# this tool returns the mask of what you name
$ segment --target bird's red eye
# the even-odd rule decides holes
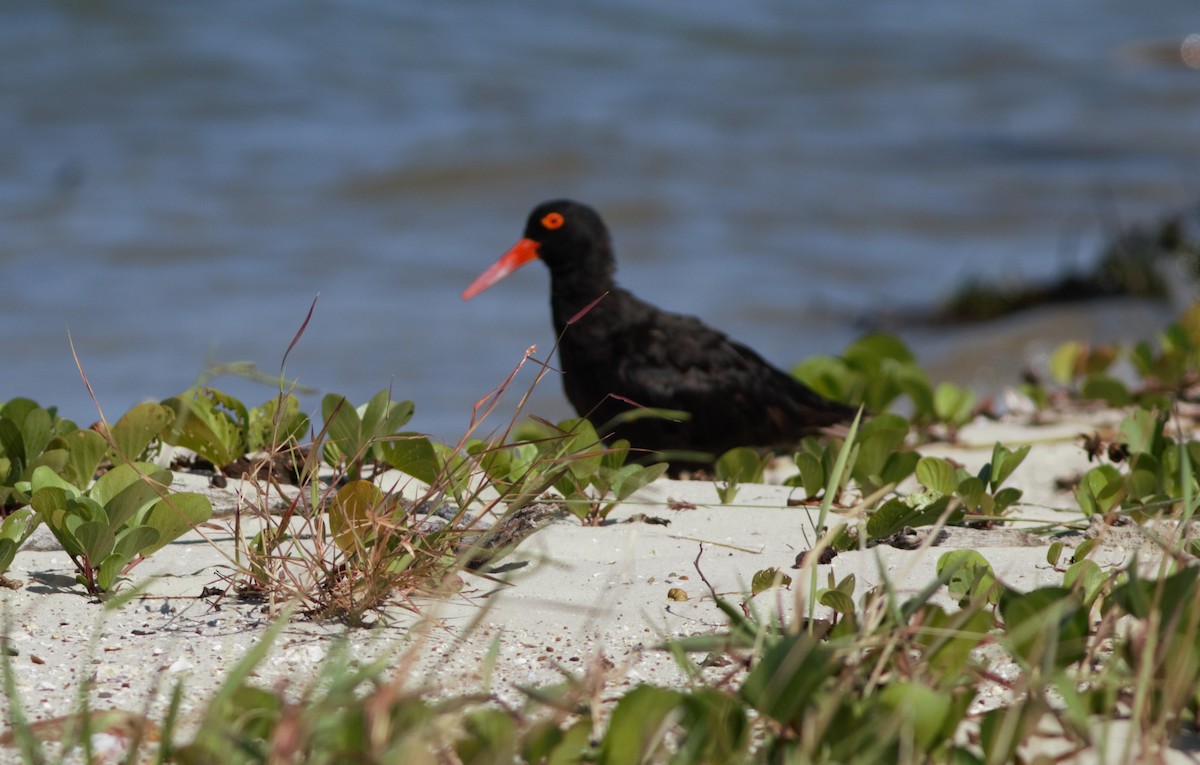
[[[561,227],[565,223],[564,218],[559,212],[551,212],[544,216],[541,220],[543,227],[550,230],[555,230]]]

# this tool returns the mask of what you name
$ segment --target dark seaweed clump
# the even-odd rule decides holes
[[[1165,217],[1151,223],[1132,226],[1118,233],[1105,247],[1095,265],[1088,270],[1070,270],[1051,283],[995,282],[976,277],[969,278],[941,305],[924,317],[927,322],[935,324],[988,321],[1040,306],[1118,297],[1132,297],[1168,301],[1173,283],[1181,279],[1185,288],[1192,288],[1200,277],[1200,207],[1200,202],[1194,207]],[[907,319],[922,318],[919,313]]]

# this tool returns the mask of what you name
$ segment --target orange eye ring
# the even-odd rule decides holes
[[[565,220],[563,216],[557,212],[552,212],[545,215],[540,221],[543,227],[549,230],[554,230],[558,229],[564,224]]]

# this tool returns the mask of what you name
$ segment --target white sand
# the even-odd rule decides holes
[[[336,635],[347,635],[355,655],[364,659],[389,651],[413,650],[414,667],[396,659],[411,683],[427,685],[442,693],[479,691],[485,656],[495,640],[498,654],[491,686],[502,698],[520,704],[518,686],[556,683],[562,669],[579,674],[601,655],[614,664],[609,698],[638,682],[680,683],[684,677],[670,657],[652,648],[665,637],[719,632],[726,624],[693,564],[703,546],[699,567],[720,594],[740,602],[755,571],[774,566],[799,577],[790,566],[814,538],[815,508],[786,506],[794,491],[779,485],[743,485],[733,504],[721,506],[711,483],[660,480],[614,511],[611,525],[589,529],[572,519],[560,520],[534,534],[504,560],[503,585],[467,572],[460,595],[447,602],[421,601],[425,629],[411,611],[392,609],[392,625],[368,630],[299,621],[290,625],[257,676],[262,683],[304,683]],[[227,528],[205,541],[193,532],[136,567],[130,581],[145,588],[145,595],[112,612],[91,600],[73,580],[73,566],[63,552],[20,551],[8,576],[26,581],[22,589],[1,594],[22,702],[30,718],[45,719],[76,709],[81,679],[93,678],[93,707],[161,711],[161,703],[147,700],[181,679],[187,684],[185,715],[194,715],[233,665],[262,632],[269,618],[262,606],[198,597],[205,586],[224,587],[232,536]],[[1010,514],[1028,526],[1087,527],[1072,497],[1055,489],[1055,480],[1075,476],[1089,466],[1076,434],[1119,419],[1119,413],[1104,413],[1043,428],[983,422],[964,429],[959,446],[922,446],[921,453],[947,455],[974,469],[989,459],[994,441],[1035,446],[1009,483],[1025,490],[1025,503]],[[881,546],[840,555],[817,572],[823,587],[831,570],[837,580],[853,572],[857,579],[856,598],[886,577],[902,592],[916,592],[933,580],[936,561],[949,547],[939,546],[913,551]],[[950,543],[979,549],[1007,585],[1024,589],[1062,581],[1062,572],[1046,563],[1047,534],[1025,547],[1029,538],[999,531],[977,533]],[[1123,565],[1139,539],[1135,531],[1110,538],[1090,557],[1106,568]],[[792,614],[797,593],[807,593],[807,577],[787,590],[773,590],[754,599],[755,608]],[[638,512],[669,519],[669,526],[622,522]],[[670,510],[670,499],[694,503],[696,509]],[[1082,530],[1063,535],[1069,547],[1084,539]],[[672,587],[685,591],[687,601],[669,600]]]

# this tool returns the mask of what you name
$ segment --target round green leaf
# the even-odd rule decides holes
[[[918,462],[915,470],[918,481],[928,489],[946,495],[952,494],[958,486],[957,470],[950,462],[942,458],[929,456],[924,456]]]
[[[158,532],[158,539],[151,544],[142,548],[139,553],[147,556],[171,542],[194,527],[208,520],[212,514],[211,502],[203,495],[189,492],[173,493],[156,502],[145,515],[142,523]]]

